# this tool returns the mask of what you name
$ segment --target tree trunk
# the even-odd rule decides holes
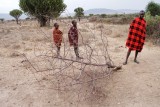
[[[50,22],[51,18],[49,17],[47,21],[47,26],[50,26]]]
[[[41,17],[37,20],[39,20],[40,26],[41,27],[47,26],[46,25],[47,19],[45,17]]]
[[[18,25],[18,18],[16,18],[16,22]]]
[[[78,17],[79,21],[80,23],[80,17]]]

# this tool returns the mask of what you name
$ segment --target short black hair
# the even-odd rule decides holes
[[[76,20],[72,20],[72,24],[76,22]]]
[[[54,27],[57,27],[55,26],[59,24],[58,23],[54,23]]]
[[[145,12],[146,11],[142,10],[138,13],[141,14],[145,14]]]

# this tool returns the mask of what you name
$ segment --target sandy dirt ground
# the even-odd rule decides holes
[[[149,41],[147,41],[142,52],[139,54],[138,59],[140,61],[140,65],[133,62],[134,56],[134,52],[132,52],[128,62],[128,65],[122,66],[122,70],[114,73],[112,75],[108,80],[103,92],[106,96],[100,104],[92,104],[83,102],[76,104],[70,100],[64,95],[58,95],[56,90],[45,88],[48,82],[44,82],[45,86],[40,86],[36,80],[34,75],[30,71],[26,69],[29,65],[24,66],[23,62],[25,61],[24,57],[20,54],[26,54],[30,58],[34,57],[34,53],[35,43],[37,49],[42,50],[49,48],[52,42],[52,28],[39,28],[37,23],[34,21],[24,21],[26,22],[21,22],[21,26],[14,23],[16,22],[6,22],[0,24],[0,106],[3,107],[160,107],[160,47],[152,45]],[[125,58],[127,52],[127,48],[125,46],[125,41],[127,37],[129,25],[109,25],[105,24],[103,27],[105,31],[109,42],[108,47],[111,58],[116,65],[122,65]],[[89,38],[90,32],[85,29],[86,23],[95,34],[97,32],[94,29],[95,23],[85,22],[81,21],[78,25],[79,30],[85,34],[85,38]],[[63,35],[67,38],[67,34],[68,28],[64,27],[63,23],[61,21],[61,30],[66,33]],[[98,27],[102,27],[99,25],[95,25]],[[44,43],[46,47],[43,47]]]

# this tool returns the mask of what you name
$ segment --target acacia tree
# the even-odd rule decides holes
[[[104,14],[99,15],[103,18],[104,18],[108,15]]]
[[[93,14],[89,14],[90,17],[95,15]]]
[[[80,22],[80,19],[83,15],[84,17],[84,9],[80,7],[79,7],[74,10],[76,18],[77,16],[79,20]]]
[[[148,13],[149,11],[152,16],[160,15],[160,4],[156,3],[152,1],[150,2],[149,2],[146,8],[146,10]]]
[[[16,19],[16,23],[18,24],[18,20],[20,16],[21,16],[23,12],[21,10],[15,9],[11,11],[10,10],[10,15]]]
[[[39,22],[41,27],[46,26],[46,22],[53,16],[54,16],[55,13],[58,14],[56,13],[60,14],[65,10],[66,6],[63,2],[63,0],[20,0],[19,5],[22,10],[27,14],[35,17],[38,19],[38,23]]]

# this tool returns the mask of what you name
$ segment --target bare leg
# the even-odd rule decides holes
[[[61,56],[60,55],[60,46],[57,46],[57,57]]]
[[[74,46],[74,50],[76,57],[79,57],[78,47],[76,46]]]
[[[134,62],[138,64],[139,64],[139,61],[138,63],[137,58],[139,51],[136,51],[135,53],[135,57]]]
[[[131,49],[128,49],[128,50],[125,62],[124,61],[123,65],[126,65],[128,61],[129,55],[130,57]]]
[[[74,46],[74,51],[77,59],[81,59],[83,58],[79,56],[78,47],[79,46]]]

